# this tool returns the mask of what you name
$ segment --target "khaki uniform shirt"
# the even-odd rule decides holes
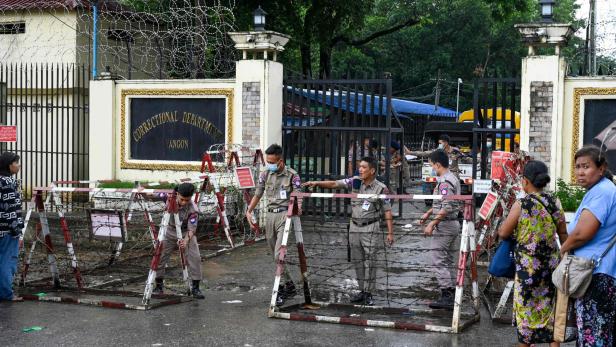
[[[192,200],[183,207],[178,206],[179,219],[182,224],[181,227],[183,235],[186,235],[187,231],[192,231],[194,236],[196,235],[199,216],[199,211],[195,203]],[[167,229],[166,238],[169,239],[173,239],[177,238],[175,227],[175,218],[170,218],[169,224]]]
[[[461,189],[459,180],[451,171],[447,171],[444,175],[437,178],[437,183],[432,194],[445,196],[460,195],[461,193]],[[433,206],[433,210],[435,214],[443,208],[447,211],[446,221],[453,220],[457,222],[457,216],[460,209],[460,205],[459,202],[452,200],[434,200]]]
[[[351,199],[352,213],[352,220],[358,223],[365,223],[376,220],[380,220],[383,212],[391,210],[391,204],[389,199],[382,199],[370,198],[368,199]],[[353,189],[353,180],[355,179],[359,180],[358,176],[339,180],[336,181],[336,188],[349,190],[358,194],[390,194],[387,186],[375,179],[368,185],[361,181],[361,184],[358,190]]]
[[[267,201],[267,209],[287,209],[291,192],[301,189],[301,181],[299,176],[296,171],[285,166],[285,168],[280,172],[263,171],[260,175],[254,195],[260,198],[265,194]]]

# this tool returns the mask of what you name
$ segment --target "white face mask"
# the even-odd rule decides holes
[[[438,147],[438,149],[442,149],[440,150],[444,149],[444,144],[439,144]]]
[[[267,163],[267,169],[271,172],[276,172],[278,169],[278,165],[276,162],[275,164]]]

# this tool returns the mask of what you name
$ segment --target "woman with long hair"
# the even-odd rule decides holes
[[[21,301],[21,298],[14,295],[12,287],[13,277],[17,270],[17,266],[19,243],[19,237],[22,231],[23,225],[23,221],[21,211],[21,197],[19,191],[17,182],[14,176],[20,171],[19,156],[13,153],[5,152],[0,157],[0,300]]]

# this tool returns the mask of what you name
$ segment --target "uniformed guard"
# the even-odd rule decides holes
[[[430,254],[434,273],[441,291],[441,295],[438,301],[430,303],[429,307],[435,309],[453,309],[455,289],[455,277],[453,256],[451,250],[461,229],[458,219],[459,205],[456,201],[448,200],[435,200],[432,208],[422,216],[420,223],[424,224],[434,214],[434,218],[424,227],[424,235],[433,236],[430,243]],[[433,194],[447,196],[460,195],[461,188],[458,178],[450,172],[448,156],[444,150],[438,149],[429,156],[429,162],[437,174],[437,182]]]
[[[455,175],[459,180],[460,171],[458,162],[468,160],[472,161],[469,157],[464,155],[459,149],[459,148],[451,146],[450,142],[450,138],[447,134],[443,134],[439,136],[438,144],[439,142],[438,149],[442,150],[446,153],[448,157],[449,167],[449,171]],[[432,151],[408,151],[405,147],[405,153],[416,156],[425,158],[431,155]]]
[[[265,229],[267,242],[274,254],[274,262],[279,256],[290,196],[293,191],[301,189],[301,181],[297,172],[285,165],[282,154],[282,147],[277,144],[273,144],[265,150],[267,165],[267,169],[260,174],[254,197],[252,199],[246,211],[246,216],[250,224],[253,225],[253,211],[264,194],[267,198],[266,213],[266,222]],[[298,292],[286,267],[281,277],[285,284],[279,287],[276,303],[279,307],[284,304],[285,299],[295,296]]]
[[[170,218],[163,243],[163,250],[157,274],[156,283],[153,293],[158,294],[162,294],[164,289],[163,282],[163,278],[165,271],[165,266],[169,259],[171,253],[179,247],[185,250],[189,276],[192,281],[192,288],[191,293],[194,298],[200,299],[204,299],[204,296],[200,289],[200,282],[202,279],[201,258],[196,234],[199,216],[199,211],[192,198],[195,191],[195,186],[190,183],[183,183],[176,187],[179,218],[182,224],[181,228],[184,237],[178,241],[175,224],[175,218]]]
[[[372,294],[376,288],[376,264],[378,253],[386,242],[390,246],[394,243],[392,213],[389,199],[368,198],[370,199],[351,199],[352,214],[349,237],[351,252],[351,257],[354,264],[360,292],[351,298],[351,302],[366,305],[374,305]],[[377,160],[371,157],[365,157],[360,161],[359,170],[359,176],[333,181],[307,182],[303,186],[314,187],[319,187],[327,189],[346,189],[358,194],[390,194],[386,185],[376,180]],[[380,229],[380,221],[386,219],[388,233],[385,241]]]
[[[389,150],[391,157],[390,189],[395,193],[398,193],[398,188],[402,188],[401,194],[406,194],[406,188],[408,188],[410,184],[410,167],[408,163],[404,157],[400,153],[401,145],[395,141],[391,141]],[[381,160],[381,172],[385,171],[384,164],[385,166],[385,160]],[[402,178],[400,180],[400,174],[402,174]]]

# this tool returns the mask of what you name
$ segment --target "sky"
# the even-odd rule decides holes
[[[600,55],[616,57],[616,0],[596,0],[597,24],[596,28],[597,40],[597,53]],[[589,0],[577,0],[577,3],[582,7],[578,10],[577,17],[579,19],[587,19],[589,15]],[[585,38],[586,34],[585,28],[582,28],[575,34]]]

